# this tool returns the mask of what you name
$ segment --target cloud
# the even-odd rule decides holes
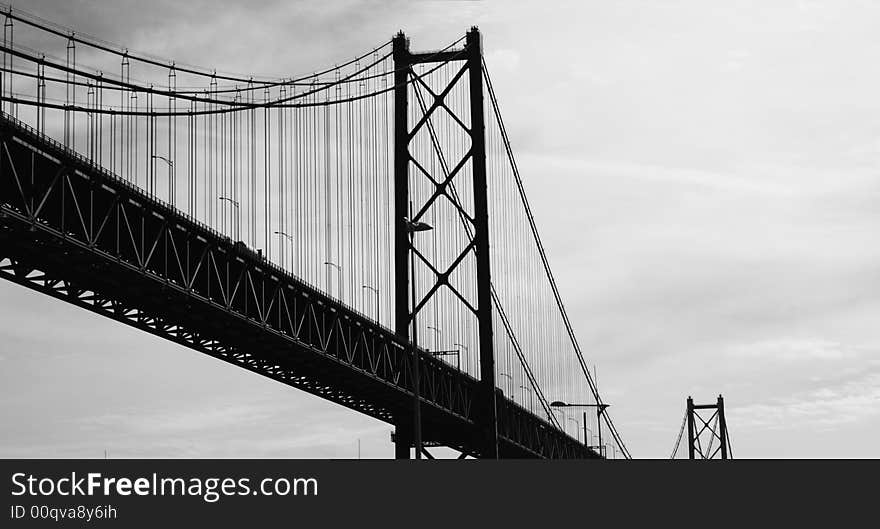
[[[188,409],[155,411],[145,410],[130,410],[125,413],[106,414],[83,418],[79,422],[83,427],[102,429],[120,429],[135,435],[153,435],[170,437],[202,431],[246,427],[251,424],[265,421],[271,418],[276,418],[278,411],[263,403],[262,405],[252,404],[220,404],[216,407],[199,406]]]
[[[838,385],[821,387],[784,398],[773,399],[768,403],[761,403],[732,409],[730,415],[741,429],[764,429],[787,430],[808,428],[813,429],[833,429],[842,425],[862,422],[880,415],[880,371],[875,370],[857,379]]]
[[[787,340],[774,340],[733,346],[728,349],[728,353],[732,358],[749,359],[758,358],[762,359],[781,360],[789,362],[838,361],[855,359],[862,355],[860,350],[848,349],[838,342],[819,340],[789,339]]]

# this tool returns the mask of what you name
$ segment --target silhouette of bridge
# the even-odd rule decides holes
[[[469,457],[581,458],[630,456],[601,398],[573,332],[534,221],[483,56],[477,28],[441,50],[413,53],[404,34],[343,64],[307,76],[271,78],[220,73],[132,52],[7,6],[4,23],[0,83],[0,275],[9,280],[313,394],[394,425],[397,458],[431,456],[428,446],[448,446]],[[580,405],[598,413],[567,414]]]

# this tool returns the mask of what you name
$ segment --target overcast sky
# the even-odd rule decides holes
[[[600,388],[634,457],[669,457],[688,394],[705,403],[724,393],[734,454],[738,457],[880,457],[880,92],[880,3],[864,1],[475,2],[463,1],[347,1],[171,2],[29,0],[16,6],[84,33],[151,54],[224,71],[281,75],[308,73],[345,60],[389,39],[400,28],[408,33],[414,50],[440,48],[476,24],[483,31],[486,59],[547,251],[588,362],[597,365]],[[0,293],[0,457],[102,457],[105,449],[114,457],[356,457],[359,438],[364,457],[392,457],[391,427],[246,371],[4,281]]]

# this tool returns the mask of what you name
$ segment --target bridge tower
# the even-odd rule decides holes
[[[424,300],[417,300],[410,281],[414,270],[414,255],[424,259],[414,245],[415,232],[434,228],[421,221],[424,215],[439,198],[448,198],[466,221],[470,242],[462,253],[475,252],[476,306],[467,308],[475,314],[478,327],[480,382],[479,408],[476,413],[482,437],[482,457],[495,458],[499,456],[495,373],[493,349],[486,156],[483,87],[483,69],[480,33],[475,26],[466,35],[464,49],[425,53],[410,52],[408,40],[402,31],[393,39],[393,54],[395,71],[394,160],[394,219],[395,332],[402,338],[418,343],[416,320],[426,301],[442,287],[454,288],[448,278],[456,268],[467,266],[468,260],[459,259],[447,269],[436,266],[433,281]],[[456,83],[468,83],[469,115],[455,117],[459,124],[469,123],[469,127],[461,131],[470,141],[470,147],[461,159],[444,166],[441,174],[428,175],[435,191],[426,202],[414,205],[410,185],[410,168],[415,160],[410,148],[412,140],[420,130],[425,129],[434,137],[432,116],[441,109],[453,113],[445,99]],[[414,415],[410,418],[401,417],[396,426],[396,458],[408,458],[410,443],[421,446],[420,427],[421,422],[418,399],[414,399]],[[462,64],[458,73],[436,92],[429,89],[414,72],[414,64],[447,63]],[[469,208],[448,193],[448,186],[468,161],[471,169],[473,204]],[[435,99],[426,103],[420,99],[420,114],[415,114],[414,123],[410,122],[410,86],[420,82]],[[414,371],[418,374],[418,361],[416,357]],[[418,375],[414,384],[418,393]],[[435,140],[434,147],[439,151],[440,147]],[[425,172],[424,166],[419,166],[418,171]]]
[[[719,395],[715,404],[694,404],[692,397],[688,396],[686,413],[688,433],[688,459],[732,459],[724,409],[723,397]],[[715,410],[707,419],[701,414],[701,410]],[[708,439],[708,444],[704,446],[704,439]]]

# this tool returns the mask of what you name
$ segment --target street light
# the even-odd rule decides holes
[[[530,407],[533,403],[533,391],[531,387],[524,385],[520,385],[519,387],[524,390],[523,395],[523,400],[524,402],[524,392],[528,390],[530,397]],[[525,403],[523,402],[523,406]]]
[[[467,346],[463,344],[458,343],[454,343],[453,346],[456,346],[464,349],[466,354],[469,354],[469,350]],[[460,367],[460,363],[461,357],[459,353],[459,363],[458,368],[460,372]]]
[[[332,262],[326,261],[322,264],[336,268],[338,272],[339,296],[340,300],[343,297],[342,292],[343,292],[342,287],[342,267]],[[329,278],[329,272],[328,275],[328,288],[330,283]]]
[[[601,427],[601,417],[606,408],[610,406],[609,404],[601,403],[579,404],[572,404],[561,401],[554,401],[549,404],[554,408],[577,407],[595,407],[597,410],[597,419],[599,448],[600,454],[604,456],[604,452],[602,440]],[[584,426],[586,429],[587,420],[585,411],[583,415],[584,421]]]
[[[380,296],[379,289],[373,287],[368,285],[362,285],[362,289],[366,289],[370,290],[374,292],[376,297],[376,322],[379,323],[380,313]]]
[[[591,430],[585,427],[584,429],[585,431],[585,437],[587,432],[588,434],[589,432],[589,439],[588,448],[592,443],[593,439],[593,435]],[[586,439],[585,442],[586,444]]]
[[[412,327],[413,358],[413,367],[414,373],[413,382],[414,404],[414,439],[416,459],[421,459],[422,446],[421,431],[420,396],[420,378],[419,355],[417,343],[417,328],[416,315],[412,314]],[[414,248],[413,235],[416,232],[427,231],[434,228],[426,223],[418,222],[412,222],[405,216],[403,220],[409,236],[410,249]],[[415,291],[415,284],[414,261],[413,252],[410,250],[410,271],[412,275],[411,288],[411,306],[415,307],[416,300]],[[411,216],[412,206],[411,201],[409,207]]]
[[[508,390],[513,382],[513,379],[511,375],[507,373],[499,373],[499,377],[506,377],[508,380]]]
[[[173,161],[163,156],[159,155],[152,155],[151,158],[154,159],[158,159],[162,160],[168,164],[169,168],[169,202],[174,206],[174,200],[172,191],[173,187],[174,175],[174,168]]]
[[[240,203],[232,198],[221,196],[217,198],[221,201],[225,201],[229,203],[236,208],[236,210],[240,212]],[[238,227],[238,214],[233,221],[234,228],[235,234],[235,238],[238,239],[239,238]]]
[[[280,236],[286,238],[290,242],[291,254],[290,260],[291,260],[290,264],[291,270],[293,267],[293,237],[283,231],[274,231],[273,233]],[[282,265],[283,267],[283,262]]]
[[[426,223],[418,221],[410,221],[408,218],[404,217],[404,221],[407,226],[407,230],[411,233],[415,232],[428,231],[433,229],[433,227]]]
[[[427,329],[432,330],[435,332],[435,345],[434,349],[438,351],[442,348],[441,347],[440,342],[441,342],[440,337],[442,337],[442,331],[439,329],[433,326],[427,326]]]

